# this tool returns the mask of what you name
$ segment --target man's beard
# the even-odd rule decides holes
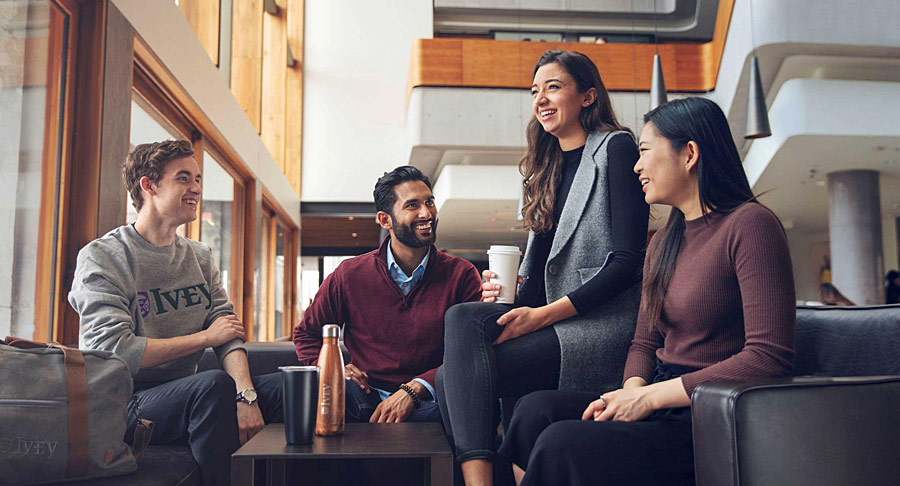
[[[425,240],[421,239],[416,233],[413,225],[422,223],[418,222],[408,225],[400,224],[391,216],[393,225],[394,235],[398,241],[411,248],[422,248],[430,246],[436,240],[436,235],[437,219],[425,220],[432,222],[431,237]]]

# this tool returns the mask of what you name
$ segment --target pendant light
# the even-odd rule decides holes
[[[656,0],[654,0],[654,42],[656,49],[653,59],[653,66],[650,96],[650,109],[652,110],[661,105],[667,103],[667,94],[661,62],[658,50],[658,22],[656,6]]]
[[[752,139],[763,138],[771,136],[771,132],[767,112],[766,99],[761,80],[758,63],[758,60],[753,32],[753,9],[752,0],[749,2],[750,8],[750,16],[751,42],[753,49],[753,56],[750,64],[749,83],[745,139]]]

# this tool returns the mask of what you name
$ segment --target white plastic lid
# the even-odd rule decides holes
[[[490,254],[492,253],[497,254],[512,254],[521,255],[521,252],[517,246],[497,245],[492,245],[487,253]]]

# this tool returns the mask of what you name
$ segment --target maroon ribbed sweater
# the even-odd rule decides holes
[[[316,365],[322,343],[321,330],[326,323],[344,325],[344,343],[354,364],[369,375],[369,384],[392,392],[398,385],[421,377],[433,386],[436,369],[443,363],[444,313],[453,305],[481,299],[481,280],[474,266],[468,261],[442,253],[433,247],[423,277],[406,297],[389,275],[386,256],[388,237],[378,250],[342,262],[334,272],[326,278],[303,317],[294,330],[293,339],[299,360],[304,365]]]
[[[683,244],[665,299],[657,327],[652,330],[643,311],[639,314],[635,335],[626,362],[624,380],[636,375],[652,382],[657,356],[662,362],[703,369],[682,376],[684,387],[689,397],[698,385],[711,381],[787,376],[792,369],[795,317],[795,294],[789,248],[784,230],[774,213],[760,204],[744,203],[731,213],[711,213],[701,218],[686,222]]]

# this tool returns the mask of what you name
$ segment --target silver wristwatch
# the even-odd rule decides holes
[[[252,388],[246,388],[236,395],[236,402],[244,402],[249,405],[253,404],[257,400],[258,396],[256,391]]]

